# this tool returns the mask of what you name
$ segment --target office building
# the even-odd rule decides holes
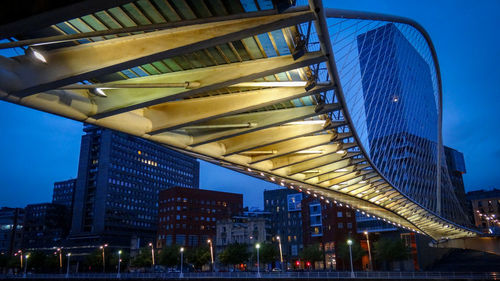
[[[341,261],[336,255],[338,247],[341,243],[346,243],[348,238],[355,238],[357,234],[356,218],[354,210],[334,201],[327,202],[321,202],[315,197],[309,196],[302,199],[302,221],[303,241],[304,245],[318,245],[323,250],[324,256],[324,261],[315,263],[314,268],[332,269],[337,270],[342,269],[346,269]]]
[[[303,249],[302,232],[302,214],[301,210],[302,198],[302,193],[289,189],[277,189],[273,190],[264,190],[264,210],[269,213],[269,231],[272,237],[279,236],[282,244],[282,248],[284,259],[286,262],[290,263],[292,259],[297,259],[299,252]]]
[[[195,247],[207,244],[208,239],[215,239],[216,233],[216,222],[225,219],[241,214],[243,207],[243,195],[240,194],[198,189],[178,187],[172,187],[172,188],[161,191],[159,195],[159,221],[157,245],[160,248],[174,244],[189,247]]]
[[[474,220],[475,226],[483,231],[483,232],[493,234],[500,234],[500,189],[495,189],[488,190],[482,190],[472,191],[467,193],[467,199],[470,200],[472,207],[474,216]]]
[[[50,203],[43,203],[39,204],[31,204],[26,206],[25,213],[23,239],[23,249],[45,249],[53,247],[60,247],[68,234],[70,226],[70,214],[68,206]]]
[[[10,256],[15,252],[22,248],[22,239],[24,220],[24,209],[20,208],[14,208],[2,207],[0,210],[0,254],[2,253],[6,254]]]
[[[450,147],[444,146],[444,152],[445,154],[448,173],[455,193],[455,195],[465,214],[470,220],[469,224],[473,222],[472,213],[472,209],[466,198],[463,176],[466,172],[464,154]]]
[[[71,232],[69,239],[72,244],[96,246],[107,242],[111,247],[135,248],[154,240],[157,234],[158,214],[158,196],[160,191],[175,186],[194,188],[198,188],[199,182],[199,163],[193,158],[169,149],[161,145],[133,136],[103,128],[87,125],[83,128],[85,133],[82,137],[80,157],[74,203],[74,207]]]
[[[438,97],[432,77],[431,70],[428,63],[406,38],[396,25],[390,23],[357,36],[362,85],[364,110],[366,115],[366,136],[365,147],[374,163],[385,177],[396,187],[408,196],[430,210],[438,210],[436,197],[438,176],[440,174],[442,215],[460,223],[465,223],[464,214],[455,196],[452,185],[446,171],[446,163],[443,152],[438,158]]]
[[[76,179],[71,179],[69,180],[57,182],[54,183],[53,196],[52,203],[66,206],[70,210],[74,209],[73,208],[74,200],[74,194],[76,186]]]

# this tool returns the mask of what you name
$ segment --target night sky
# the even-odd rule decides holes
[[[497,126],[500,122],[500,91],[498,85],[500,81],[500,38],[499,33],[500,19],[497,14],[500,9],[500,1],[459,1],[453,0],[441,1],[410,1],[338,0],[332,1],[322,0],[333,8],[347,9],[391,14],[411,18],[417,21],[428,31],[436,47],[443,80],[444,102],[443,136],[445,145],[455,148],[465,154],[467,172],[464,176],[467,190],[471,190],[498,187],[500,180],[500,172],[496,163],[500,160],[500,131]],[[76,177],[79,154],[80,139],[83,132],[81,123],[0,101],[0,172],[0,206],[22,207],[30,203],[50,202],[52,194],[53,182]],[[244,205],[262,207],[262,190],[278,187],[277,186],[206,163],[201,162],[200,188],[244,193]]]

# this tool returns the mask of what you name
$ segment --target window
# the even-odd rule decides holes
[[[176,239],[174,240],[176,240],[175,244],[180,245],[185,245],[186,235],[176,235]]]
[[[348,229],[352,229],[352,223],[347,223],[347,227]]]
[[[338,228],[341,229],[343,228],[343,223],[338,223]]]
[[[342,211],[338,211],[340,212],[337,212],[337,217],[341,218],[342,216],[343,218],[343,214]]]

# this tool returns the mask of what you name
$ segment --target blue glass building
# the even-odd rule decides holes
[[[438,171],[441,178],[443,215],[456,221],[463,220],[465,216],[458,205],[444,159],[438,163],[438,117],[437,96],[429,65],[416,48],[406,39],[404,35],[392,22],[359,35],[357,39],[367,132],[369,145],[368,149],[371,159],[385,177],[398,189],[422,205],[432,210],[437,210],[436,194],[438,181]],[[443,153],[441,159],[445,158]]]
[[[358,36],[358,46],[363,87],[363,91],[370,155],[375,164],[388,179],[400,190],[427,207],[434,209],[435,205],[437,150],[438,116],[430,70],[428,65],[418,52],[405,38],[395,25],[388,24]]]

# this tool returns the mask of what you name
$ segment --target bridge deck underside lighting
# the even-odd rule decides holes
[[[178,6],[159,5],[154,0],[126,3],[118,7],[106,7],[89,14],[70,13],[65,21],[32,31],[29,36],[19,36],[11,43],[0,44],[2,48],[32,47],[25,54],[0,60],[0,96],[3,100],[84,122],[109,128],[145,138],[228,168],[307,193],[322,200],[347,206],[403,228],[428,235],[435,239],[472,236],[476,233],[447,220],[408,197],[386,179],[371,162],[355,133],[356,128],[350,118],[335,70],[336,66],[326,39],[335,36],[320,26],[325,14],[306,7],[293,7],[282,13],[242,1],[201,1],[206,7],[190,7],[186,1],[174,1]]]

